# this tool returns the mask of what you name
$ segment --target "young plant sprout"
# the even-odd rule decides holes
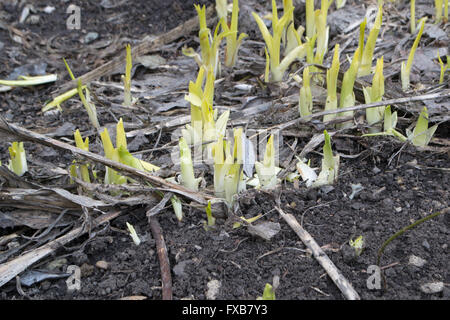
[[[414,34],[416,29],[415,12],[415,0],[410,0],[410,30],[411,34]]]
[[[418,146],[422,147],[427,146],[435,132],[438,126],[437,124],[428,129],[428,112],[426,107],[424,107],[421,112],[414,129],[412,133],[407,130],[407,134],[408,138],[412,142],[414,146]]]
[[[370,32],[361,57],[361,63],[358,70],[358,76],[360,77],[369,75],[372,71],[372,65],[373,55],[376,43],[377,38],[381,27],[382,19],[382,6],[379,6],[377,15],[373,26]]]
[[[306,58],[307,64],[314,64],[315,62],[314,51],[315,43],[317,39],[317,34],[316,34],[311,38],[307,38],[306,45]],[[316,71],[316,69],[315,67],[311,67],[311,71]]]
[[[438,55],[438,59],[440,66],[440,73],[439,84],[441,84],[444,82],[444,78],[445,72],[446,70],[450,69],[450,56],[446,56],[446,64],[444,64],[440,56],[439,52],[438,50],[437,57]]]
[[[19,176],[23,176],[28,170],[26,155],[23,142],[12,142],[11,146],[7,149],[9,149],[10,158],[8,166],[7,166],[9,170],[13,172],[17,175]]]
[[[406,65],[403,61],[401,67],[401,74],[402,90],[405,91],[409,89],[410,83],[410,74],[415,53],[416,50],[420,41],[424,28],[427,17],[421,19],[421,25],[419,31],[411,49]]]
[[[286,11],[280,19],[279,19],[275,0],[272,0],[272,21],[273,35],[271,35],[262,19],[253,11],[252,14],[261,32],[266,44],[266,81],[268,81],[268,68],[270,71],[271,81],[276,82],[282,81],[284,73],[292,62],[297,59],[304,57],[306,53],[306,45],[300,45],[291,51],[280,61],[280,48],[283,31],[290,19],[291,12],[293,11],[293,7]]]
[[[125,74],[122,78],[124,83],[124,106],[131,106],[132,102],[131,89],[131,72],[132,66],[131,47],[129,43],[126,47],[126,65]]]
[[[407,138],[395,129],[397,122],[397,112],[391,113],[391,108],[389,104],[385,109],[384,112],[384,130],[383,132],[379,132],[367,134],[364,134],[363,137],[366,136],[373,136],[388,135],[397,137],[397,138],[403,142],[407,141]]]
[[[62,111],[60,105],[67,100],[78,94],[78,88],[74,88],[56,97],[49,103],[44,106],[41,111],[44,112],[48,111],[56,107],[59,111]],[[65,58],[63,58],[64,63],[72,80],[76,80]],[[82,90],[86,90],[86,85],[82,86]]]
[[[116,147],[114,148],[108,132],[107,128],[100,134],[105,154],[108,159],[130,166],[138,170],[153,172],[159,170],[160,168],[148,162],[136,158],[128,151],[125,131],[122,118],[121,117],[116,126]],[[125,176],[120,176],[117,172],[106,166],[105,184],[122,184],[126,183],[127,179]]]
[[[244,179],[243,166],[244,149],[245,147],[243,143],[243,128],[238,128],[234,130],[234,142],[233,153],[232,158],[233,162],[229,161],[229,168],[224,178],[225,190],[225,198],[229,205],[233,203],[233,196],[246,189],[246,184]]]
[[[310,85],[310,78],[309,67],[305,67],[303,71],[303,85],[301,89],[300,88],[299,101],[299,107],[300,117],[304,117],[311,114],[313,105],[312,96]]]
[[[255,167],[261,188],[266,189],[274,189],[276,186],[278,181],[277,176],[278,172],[282,169],[275,165],[275,156],[274,139],[272,134],[269,138],[267,143],[263,162],[255,162]]]
[[[179,138],[180,159],[181,175],[182,185],[188,189],[194,191],[198,191],[199,185],[201,178],[195,178],[193,165],[190,148],[183,137]]]
[[[326,75],[327,87],[327,98],[325,106],[325,111],[336,110],[338,105],[337,98],[337,82],[339,71],[340,66],[339,59],[339,44],[336,44],[335,46],[333,58],[331,68],[327,71]],[[324,116],[323,121],[325,122],[333,120],[336,116],[336,114],[330,114]]]
[[[92,125],[98,130],[100,129],[100,126],[98,121],[96,109],[95,105],[91,102],[89,89],[87,87],[85,88],[86,96],[83,93],[82,84],[81,86],[81,81],[79,78],[78,83],[78,93],[83,104],[87,112]]]
[[[359,32],[359,38],[358,47],[360,50],[359,61],[360,65],[362,61],[362,54],[364,50],[365,29],[366,27],[367,21],[366,17],[360,25]]]
[[[271,284],[267,283],[266,284],[263,293],[262,297],[258,297],[257,300],[276,300],[275,293]]]
[[[120,158],[119,156],[118,149],[114,147],[110,138],[107,128],[105,128],[103,132],[100,134],[105,155],[105,157],[116,162],[120,162]],[[106,167],[104,182],[106,184],[116,184],[118,185],[127,183],[127,178],[118,174],[113,168]]]
[[[328,48],[329,30],[329,26],[327,26],[327,20],[328,10],[333,0],[322,0],[321,5],[321,9],[315,11],[315,23],[317,35],[317,44],[315,62],[317,64],[323,64],[323,59],[326,53]]]
[[[126,223],[127,227],[130,235],[132,239],[136,246],[138,246],[141,242],[141,241],[135,230],[135,229],[132,225],[127,222]]]
[[[207,230],[215,225],[215,219],[212,214],[211,203],[211,201],[208,201],[208,204],[206,208],[205,208],[207,219],[205,226],[204,226],[206,230]]]
[[[298,46],[302,44],[301,37],[305,30],[303,26],[299,26],[299,28],[295,30],[294,19],[294,15],[293,11],[294,7],[292,1],[293,0],[283,0],[283,12],[290,12],[289,19],[285,28],[284,31],[282,40],[284,45],[284,52],[285,56],[287,55]]]
[[[315,27],[315,25],[314,0],[306,0],[306,37],[310,39],[313,37],[316,32]]]
[[[223,136],[220,136],[216,143],[213,146],[212,152],[214,159],[214,185],[215,195],[219,198],[226,198],[225,185],[225,178],[228,173],[231,166],[234,162],[231,154],[229,145],[227,141],[224,141]]]
[[[77,177],[80,175],[82,180],[89,183],[91,182],[90,179],[89,170],[87,165],[81,165],[79,166],[75,164],[74,164],[70,166],[70,175],[73,177]],[[89,151],[89,139],[88,137],[83,141],[80,131],[77,129],[74,134],[75,143],[77,147],[85,151]],[[80,174],[77,173],[79,172]]]
[[[360,236],[354,240],[352,239],[349,240],[349,245],[355,249],[355,252],[357,256],[360,256],[363,250],[364,246],[364,240],[362,235]]]
[[[175,195],[174,194],[171,198],[171,201],[174,212],[176,217],[178,221],[182,221],[183,217],[182,204],[180,199]]]
[[[220,135],[225,135],[226,126],[231,112],[228,110],[221,114],[217,121],[215,119],[217,116],[217,111],[213,109],[214,85],[214,75],[211,69],[208,73],[204,90],[202,89],[202,85],[205,69],[201,66],[197,79],[195,83],[191,81],[189,85],[189,95],[185,95],[185,99],[191,103],[191,124],[182,129],[182,134],[187,143],[197,146],[201,145],[203,141],[216,141]],[[209,144],[207,148],[211,148]]]
[[[228,34],[226,37],[225,65],[228,67],[234,67],[236,63],[238,51],[243,39],[247,37],[248,35],[244,33],[241,33],[238,38],[238,27],[239,5],[239,0],[233,0],[233,7],[232,12],[231,23],[230,27],[228,26],[225,15],[225,19],[221,19],[222,23],[222,27],[225,33]]]
[[[376,66],[375,73],[372,80],[372,87],[363,88],[365,99],[366,104],[377,102],[381,101],[384,94],[384,87],[383,64],[383,57],[379,59],[378,58]],[[384,111],[385,107],[381,106],[366,109],[366,118],[369,125],[369,133],[381,132],[381,122],[383,119]]]
[[[343,78],[340,98],[340,102],[339,107],[344,108],[354,106],[355,102],[355,96],[353,90],[359,66],[359,61],[361,53],[362,48],[360,46],[354,54],[351,64],[349,68],[345,73]],[[351,126],[351,121],[339,124],[339,128],[346,128]],[[347,112],[343,112],[338,115],[344,117],[349,116],[353,116],[352,110]]]
[[[323,149],[323,155],[321,171],[318,176],[317,179],[313,182],[312,187],[319,187],[325,185],[331,185],[337,180],[338,176],[338,172],[340,159],[339,155],[333,156],[331,145],[331,140],[328,132],[324,129],[324,139],[325,141]]]
[[[223,24],[220,20],[217,25],[213,37],[211,37],[211,33],[209,28],[207,27],[206,16],[206,7],[204,6],[200,7],[200,5],[194,5],[198,15],[200,28],[199,33],[200,44],[201,52],[201,57],[191,48],[183,49],[183,53],[188,56],[193,57],[199,65],[200,67],[203,66],[208,70],[212,70],[215,76],[219,74],[220,70],[220,62],[218,58],[219,52],[219,47],[221,42],[224,37],[231,35],[230,33],[224,32],[219,33],[219,27]]]

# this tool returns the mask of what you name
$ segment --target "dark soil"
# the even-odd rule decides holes
[[[280,217],[275,208],[278,197],[284,212],[293,214],[318,243],[363,299],[450,299],[449,255],[448,251],[450,219],[448,214],[443,214],[420,225],[400,236],[387,246],[381,260],[385,283],[381,289],[370,290],[367,286],[367,267],[377,264],[377,254],[384,241],[400,229],[426,216],[448,207],[450,198],[449,154],[435,151],[421,151],[388,138],[365,138],[335,134],[332,151],[342,154],[339,179],[331,188],[311,189],[285,182],[276,190],[269,192],[249,190],[240,197],[238,214],[250,218],[264,213],[264,220],[280,223],[281,231],[268,241],[250,234],[245,227],[234,229],[230,220],[218,217],[215,228],[204,230],[205,212],[189,205],[183,207],[185,216],[182,222],[178,222],[170,205],[156,216],[162,228],[167,247],[172,273],[174,299],[207,299],[208,285],[214,279],[221,283],[216,299],[247,300],[261,296],[266,283],[272,283],[274,277],[279,277],[279,286],[276,291],[276,299],[343,299],[342,294],[291,228]],[[0,4],[6,24],[15,22],[14,27],[29,32],[30,48],[13,42],[7,32],[0,28],[0,41],[5,45],[0,51],[0,78],[6,77],[15,67],[44,60],[48,63],[47,72],[66,74],[61,58],[69,58],[75,74],[80,75],[104,63],[116,55],[122,44],[112,45],[119,34],[122,39],[141,40],[145,35],[163,33],[194,15],[193,3],[209,3],[213,1],[133,1],[132,7],[125,4],[105,10],[97,1],[71,1],[82,8],[82,29],[74,32],[65,29],[66,9],[59,1],[50,0],[45,3],[56,7],[52,15],[42,14],[38,25],[17,24],[21,9],[8,2]],[[122,207],[123,214],[90,237],[84,235],[32,268],[45,270],[49,262],[65,258],[58,271],[64,272],[69,264],[81,267],[81,291],[68,294],[65,279],[47,280],[22,289],[31,299],[117,299],[134,295],[157,300],[162,298],[160,267],[155,245],[146,215],[146,206]],[[55,87],[44,86],[33,89],[17,89],[0,95],[0,111],[7,120],[42,133],[53,132],[68,122],[72,126],[56,137],[69,140],[75,128],[82,128],[84,133],[93,135],[81,106],[71,102],[65,103],[63,114],[41,115],[40,109]],[[32,174],[39,174],[39,164],[46,163],[66,169],[74,157],[45,147],[25,143],[30,156]],[[98,115],[104,123],[114,123],[119,116],[128,117],[130,123],[138,118],[144,122],[152,120],[150,109],[144,117],[108,109],[101,104]],[[105,41],[117,50],[104,51],[101,46],[101,57],[96,56],[95,46],[82,43],[90,31],[96,31],[100,36],[93,44]],[[25,299],[16,290],[15,280],[0,288],[0,299]],[[445,288],[436,294],[425,294],[420,285],[432,282],[444,282]],[[126,233],[125,222],[132,223],[143,242],[137,247]],[[366,244],[360,256],[356,255],[348,242],[361,235]],[[154,148],[159,134],[150,134],[139,149]],[[180,56],[181,43],[174,49],[163,50],[161,55],[167,58]],[[436,135],[442,139],[448,138],[448,122],[441,125]],[[152,156],[158,165],[167,161],[167,154],[156,152]],[[410,264],[412,254],[427,261],[420,267]],[[7,146],[5,142],[0,146],[1,162],[7,162]],[[159,141],[159,147],[170,141],[170,132],[164,132]],[[314,168],[320,166],[321,156],[310,152]],[[352,184],[364,188],[351,199]],[[10,234],[14,229],[0,226],[0,236]],[[99,144],[92,141],[92,152],[102,152]],[[284,137],[285,145],[293,145],[294,137]],[[95,266],[100,260],[108,263],[105,269]],[[41,1],[27,1],[41,9]],[[266,123],[275,120],[264,116],[261,122]],[[309,141],[302,139],[298,144],[302,147]],[[8,248],[0,246],[0,256]]]

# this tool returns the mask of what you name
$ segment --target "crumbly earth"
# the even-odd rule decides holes
[[[239,200],[239,213],[248,218],[263,214],[264,220],[279,223],[282,230],[268,241],[249,233],[245,227],[236,228],[226,219],[217,219],[215,227],[208,230],[204,228],[205,212],[188,205],[183,207],[185,216],[182,222],[177,221],[170,206],[161,211],[156,217],[161,225],[166,243],[172,274],[174,299],[207,299],[209,282],[217,279],[220,285],[215,299],[248,300],[261,296],[265,285],[279,277],[276,299],[294,300],[299,299],[345,299],[341,293],[298,237],[274,209],[279,198],[283,210],[296,218],[318,243],[363,299],[450,299],[448,264],[450,214],[443,214],[416,227],[392,241],[385,249],[380,262],[385,280],[380,289],[369,289],[367,268],[377,263],[377,253],[385,240],[402,228],[426,216],[448,207],[450,195],[449,154],[421,151],[388,138],[363,138],[355,136],[336,135],[333,139],[333,151],[342,154],[339,179],[331,188],[309,189],[286,181],[276,190],[269,192],[249,190]],[[68,265],[81,266],[81,290],[68,294],[65,279],[47,280],[22,289],[32,299],[116,299],[132,296],[140,296],[157,300],[162,298],[160,267],[155,244],[145,213],[145,205],[127,209],[91,239],[84,235],[43,261],[35,269],[44,268],[48,262],[66,258],[57,271],[64,272]],[[40,23],[30,26],[30,41],[38,47],[10,49],[15,46],[5,30],[0,29],[0,40],[10,54],[17,52],[13,59],[0,58],[4,66],[0,72],[0,77],[6,76],[14,68],[29,61],[44,59],[48,54],[48,72],[61,72],[64,67],[60,60],[64,53],[73,60],[73,73],[81,74],[105,62],[114,55],[113,51],[97,59],[93,48],[81,43],[89,32],[97,32],[100,40],[109,41],[119,34],[137,40],[148,34],[164,32],[195,14],[191,1],[168,0],[164,1],[134,1],[132,7],[124,4],[107,9],[93,1],[71,1],[82,7],[82,30],[72,33],[65,29],[65,6],[54,0],[45,2],[57,8],[52,16],[40,14]],[[78,127],[87,128],[87,120],[79,117],[80,107],[71,106],[62,116],[42,116],[39,105],[53,89],[45,87],[41,90],[17,89],[0,97],[0,110],[7,119],[41,132],[69,121]],[[72,156],[39,146],[28,146],[34,160],[64,167],[71,163]],[[0,299],[23,299],[13,281],[0,289]],[[436,294],[425,294],[420,286],[433,282],[443,282],[446,286]],[[132,223],[143,242],[137,247],[126,232],[125,222]],[[12,5],[2,4],[7,19],[17,21],[21,11]],[[365,246],[359,257],[348,242],[362,235]],[[159,135],[154,134],[147,137],[150,142],[142,144],[142,148],[152,148]],[[437,132],[437,137],[448,137],[448,124],[444,123]],[[412,254],[426,261],[421,267],[410,263]],[[312,165],[320,167],[321,155],[311,153]],[[161,144],[170,141],[170,133],[162,133]],[[103,110],[105,121],[115,122],[112,115]],[[6,143],[1,148],[1,160],[6,162]],[[13,229],[0,227],[0,236],[11,233]],[[356,184],[363,189],[352,195]],[[289,136],[284,142],[292,145],[293,139]],[[40,7],[40,1],[28,1]],[[105,1],[113,5],[121,1]]]

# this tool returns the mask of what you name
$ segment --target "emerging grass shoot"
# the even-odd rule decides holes
[[[131,74],[132,66],[131,47],[129,43],[126,47],[126,63],[125,74],[122,78],[124,83],[124,100],[123,105],[128,107],[132,105],[131,86]]]
[[[413,132],[409,132],[407,129],[407,134],[408,138],[412,143],[413,145],[421,147],[427,146],[435,132],[438,126],[437,124],[428,129],[428,111],[426,107],[424,107],[420,114]]]
[[[410,74],[415,53],[416,50],[420,41],[424,28],[427,17],[421,19],[421,25],[419,31],[411,49],[406,65],[403,61],[401,67],[401,76],[402,90],[406,92],[409,88],[410,84]]]
[[[299,101],[299,108],[300,116],[303,117],[310,115],[312,112],[313,103],[312,98],[312,94],[310,86],[310,81],[311,79],[309,71],[309,67],[305,67],[303,71],[303,84],[301,90],[300,88]]]
[[[75,160],[74,159],[74,164],[70,166],[70,173],[71,177],[81,177],[82,180],[89,183],[91,182],[89,172],[88,166],[86,165],[77,165]],[[80,131],[77,129],[74,134],[75,143],[77,147],[85,151],[89,151],[89,139],[88,137],[83,141]]]
[[[282,169],[275,165],[275,157],[274,138],[272,134],[268,140],[265,151],[263,162],[255,162],[255,167],[259,181],[260,187],[263,189],[274,189],[278,183],[277,176],[278,172]]]
[[[345,73],[343,78],[341,91],[339,108],[345,108],[349,107],[354,106],[355,102],[355,96],[353,91],[354,85],[356,79],[359,66],[361,51],[361,46],[355,51],[350,67]],[[338,127],[343,128],[348,128],[352,124],[351,120],[338,125]],[[343,112],[338,115],[344,117],[353,116],[353,111],[349,111],[347,112]]]
[[[9,170],[13,172],[17,175],[19,176],[23,176],[28,170],[26,155],[23,142],[12,142],[11,146],[7,149],[9,149],[10,158],[8,166],[7,166]]]
[[[315,27],[315,21],[314,4],[314,0],[306,0],[306,6],[305,4],[306,12],[306,37],[310,39],[313,37],[316,32]]]
[[[271,284],[267,283],[266,284],[263,293],[262,297],[258,297],[257,300],[276,300],[275,293],[275,292]]]
[[[380,6],[376,17],[375,22],[370,32],[361,57],[361,63],[358,70],[358,77],[366,76],[372,73],[372,65],[373,55],[376,43],[377,38],[380,31],[382,20],[382,6]]]
[[[292,0],[283,0],[283,12],[290,12],[289,19],[285,28],[284,31],[282,40],[284,45],[284,52],[285,56],[288,54],[298,46],[303,44],[302,43],[301,37],[305,30],[303,26],[299,26],[296,30],[294,23],[294,14],[293,10],[294,6],[293,5]]]
[[[322,64],[325,55],[328,49],[329,30],[329,26],[327,26],[327,20],[328,10],[333,0],[322,0],[321,5],[321,9],[315,11],[315,16],[314,20],[316,29],[317,39],[316,55],[314,61],[317,64]]]
[[[136,158],[128,151],[125,131],[122,118],[121,117],[116,126],[116,147],[114,148],[107,128],[100,134],[106,158],[132,167],[138,170],[153,172],[159,170],[160,168],[148,162]],[[127,178],[118,174],[116,171],[106,166],[105,184],[123,184],[127,182]]]
[[[446,58],[446,64],[444,64],[440,56],[439,52],[439,50],[437,54],[440,67],[440,71],[439,84],[442,84],[444,81],[444,77],[445,73],[449,68],[450,70],[450,56],[447,55]]]
[[[194,5],[198,15],[200,28],[199,32],[199,36],[201,52],[201,57],[191,48],[187,48],[183,49],[183,53],[186,55],[194,58],[200,67],[203,66],[207,71],[212,70],[215,77],[220,73],[219,48],[220,44],[224,37],[232,35],[232,32],[221,32],[219,35],[219,27],[224,24],[221,19],[217,25],[213,37],[211,37],[211,33],[209,28],[207,27],[206,14],[206,7],[203,5],[201,8],[200,5]]]
[[[383,63],[383,57],[377,60],[375,73],[372,80],[372,87],[367,87],[363,88],[364,95],[366,104],[377,102],[381,101],[384,94],[384,86]],[[381,122],[383,119],[384,111],[385,107],[381,106],[366,109],[366,117],[369,127],[369,133],[381,132]]]
[[[239,5],[239,0],[233,0],[233,6],[230,26],[229,27],[226,18],[219,18],[222,22],[222,27],[225,33],[228,34],[226,37],[225,65],[228,67],[234,67],[236,63],[238,51],[241,44],[244,38],[248,37],[248,35],[244,33],[241,33],[238,38],[238,27]]]
[[[270,69],[270,80],[267,71],[266,74],[265,81],[277,82],[282,81],[284,73],[293,61],[302,57],[306,54],[306,45],[300,45],[291,51],[280,61],[280,49],[283,32],[291,18],[291,14],[293,10],[293,7],[284,12],[283,16],[279,19],[275,0],[272,0],[272,23],[273,35],[270,34],[263,20],[253,11],[252,14],[261,32],[266,44],[266,70]]]
[[[327,71],[326,75],[327,87],[327,98],[325,106],[325,111],[336,110],[338,105],[337,98],[337,82],[339,71],[340,66],[339,57],[339,44],[335,44],[334,53],[331,68]],[[333,120],[336,116],[336,114],[330,114],[324,116],[323,120],[324,122]]]
[[[181,175],[181,182],[183,186],[190,190],[194,191],[198,191],[199,185],[201,178],[195,178],[193,165],[190,148],[187,144],[185,139],[182,136],[179,140],[180,159]]]

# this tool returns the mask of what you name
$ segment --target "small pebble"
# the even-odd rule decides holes
[[[206,297],[209,300],[216,300],[216,298],[219,292],[221,286],[221,282],[218,280],[212,280],[207,283],[208,290],[207,288]]]
[[[96,267],[102,269],[107,270],[109,266],[109,264],[105,261],[101,260],[96,262]]]
[[[444,287],[444,283],[442,282],[430,282],[432,283],[427,283],[420,286],[420,289],[423,293],[428,294],[434,294],[443,291]]]
[[[424,266],[427,261],[419,257],[414,255],[410,255],[409,258],[409,264],[420,268]]]
[[[88,44],[96,40],[99,36],[100,35],[96,32],[89,32],[84,38],[84,43],[87,44]]]
[[[424,250],[430,251],[430,245],[427,240],[425,240],[422,242],[422,246],[426,249]]]

